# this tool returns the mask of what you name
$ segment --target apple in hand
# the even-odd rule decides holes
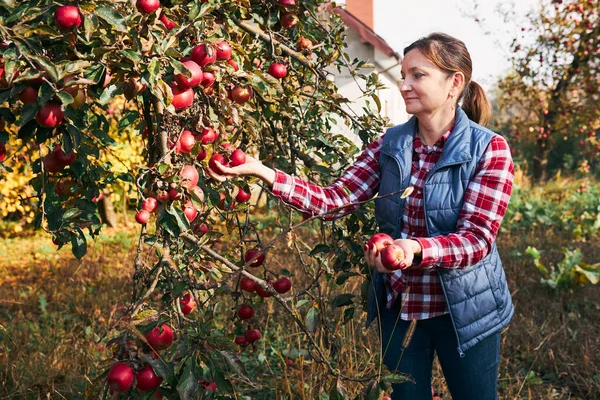
[[[231,153],[230,158],[230,163],[232,167],[238,166],[244,164],[246,161],[246,156],[244,152],[240,149],[236,149]]]
[[[392,243],[384,248],[380,251],[381,258],[381,262],[386,269],[394,271],[402,268],[403,262],[405,258],[405,254],[402,248],[396,244]]]
[[[380,252],[386,247],[393,244],[393,238],[387,234],[383,233],[376,233],[368,240],[365,246],[365,251],[367,250],[374,249],[376,253]]]

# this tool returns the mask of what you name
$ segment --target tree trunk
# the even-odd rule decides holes
[[[105,195],[98,203],[98,208],[100,216],[102,223],[107,225],[109,227],[117,227],[117,219],[114,207],[111,200],[109,195]]]

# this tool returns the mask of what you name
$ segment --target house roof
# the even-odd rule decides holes
[[[346,10],[339,7],[331,8],[331,12],[335,13],[341,16],[342,19],[347,26],[359,33],[362,43],[368,43],[374,46],[378,50],[390,57],[394,57],[398,62],[400,59],[400,55],[394,51],[384,39],[378,35],[368,26],[355,16]]]

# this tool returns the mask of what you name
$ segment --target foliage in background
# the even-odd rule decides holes
[[[530,27],[523,27],[521,35],[513,40],[510,51],[513,70],[499,81],[495,95],[497,112],[492,127],[504,134],[509,140],[516,160],[525,167],[535,180],[546,179],[560,170],[574,172],[582,168],[594,174],[600,173],[598,161],[600,152],[600,110],[597,106],[600,100],[600,2],[596,0],[542,0],[539,9],[529,14]]]

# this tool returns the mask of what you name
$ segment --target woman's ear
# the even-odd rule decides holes
[[[452,78],[452,84],[451,93],[453,96],[457,96],[460,92],[461,93],[464,88],[465,82],[465,78],[463,73],[461,72],[455,72]]]

